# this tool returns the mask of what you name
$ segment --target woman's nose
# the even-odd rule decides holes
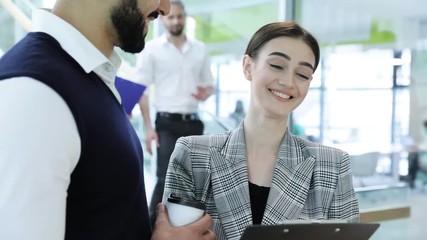
[[[294,84],[293,83],[294,79],[293,74],[291,71],[286,71],[285,73],[281,75],[278,79],[278,83],[281,85],[288,87],[288,88],[293,87]]]

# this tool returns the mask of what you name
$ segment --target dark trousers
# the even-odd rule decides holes
[[[410,152],[408,156],[408,181],[411,188],[414,188],[415,186],[414,182],[415,184],[416,175],[419,169],[419,152]]]
[[[175,146],[176,141],[180,137],[194,135],[202,135],[204,128],[203,122],[199,120],[186,121],[174,119],[171,119],[167,117],[162,117],[157,115],[155,123],[157,133],[159,138],[160,146],[157,150],[157,169],[156,173],[157,177],[157,182],[155,187],[153,193],[149,208],[151,226],[154,227],[156,216],[156,207],[162,200],[165,182],[165,178],[170,158]]]

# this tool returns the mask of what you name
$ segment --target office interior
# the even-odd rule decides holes
[[[250,37],[259,27],[269,22],[281,20],[293,20],[312,32],[321,45],[321,62],[312,82],[306,100],[292,115],[290,130],[303,129],[302,135],[314,141],[346,150],[351,155],[354,184],[359,199],[362,222],[380,222],[381,226],[371,239],[425,239],[426,229],[422,227],[427,215],[427,207],[422,206],[427,202],[427,127],[423,123],[427,118],[427,2],[423,0],[345,0],[201,0],[182,0],[186,6],[188,16],[186,30],[188,36],[198,38],[207,44],[212,62],[211,68],[215,78],[215,94],[202,104],[199,112],[205,124],[205,134],[212,134],[230,130],[237,124],[229,116],[235,109],[236,102],[241,101],[245,109],[249,98],[249,82],[244,79],[241,67],[241,59]],[[0,56],[31,29],[31,12],[33,8],[53,6],[54,0],[0,0]],[[135,56],[117,50],[124,60],[118,76],[131,80],[135,79]],[[151,156],[145,153],[146,182],[148,191],[154,187],[156,153]],[[138,107],[134,107],[131,120],[145,146],[143,121]],[[159,21],[153,21],[147,39],[158,36],[164,31]],[[418,154],[418,166],[415,173],[411,172],[414,152]]]

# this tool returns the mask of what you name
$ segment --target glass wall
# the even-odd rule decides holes
[[[320,129],[323,133],[321,138],[321,142],[342,143],[363,143],[367,145],[381,147],[401,140],[394,136],[403,136],[408,134],[409,116],[409,74],[403,70],[410,68],[410,59],[396,58],[395,53],[392,49],[371,49],[365,50],[361,48],[344,46],[326,49],[323,61],[321,80],[322,86],[316,90],[324,98],[319,99],[319,104],[324,104],[318,108],[325,110],[320,116],[323,124]]]

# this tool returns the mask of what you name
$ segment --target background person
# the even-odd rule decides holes
[[[121,60],[112,47],[117,46],[130,53],[136,53],[144,48],[147,25],[160,14],[169,14],[169,0],[115,0],[109,1],[87,0],[57,0],[52,11],[38,10],[33,13],[33,32],[29,33],[0,59],[0,240],[20,240],[24,239],[45,240],[74,239],[84,240],[90,239],[148,240],[151,236],[144,182],[142,149],[136,133],[122,109],[114,83],[114,79]],[[164,205],[159,205],[159,219],[153,239],[193,239],[214,239],[214,234],[208,230],[212,220],[207,215],[198,222],[181,228],[173,228],[169,225]]]
[[[236,103],[234,111],[230,114],[230,118],[232,119],[234,123],[234,127],[239,125],[244,118],[246,114],[244,107],[243,101],[241,100],[237,100]]]
[[[155,85],[155,108],[157,112],[154,130],[152,126],[150,114],[148,95],[144,94],[140,102],[141,111],[143,116],[146,134],[146,146],[148,153],[152,153],[151,146],[153,140],[157,143],[157,180],[150,204],[150,216],[155,222],[155,207],[162,199],[164,180],[171,153],[178,137],[203,134],[204,126],[197,113],[199,102],[207,99],[213,93],[213,79],[210,67],[210,60],[204,44],[198,40],[188,38],[184,33],[186,14],[182,1],[172,1],[170,14],[160,18],[167,31],[164,35],[147,43],[147,48],[139,55],[137,65],[137,74],[138,82],[147,86]]]
[[[213,230],[219,239],[239,239],[247,226],[254,224],[270,225],[293,219],[336,219],[354,222],[359,222],[359,208],[352,182],[349,154],[344,151],[312,142],[291,133],[288,128],[289,114],[300,105],[307,95],[312,78],[320,59],[319,47],[315,37],[295,23],[289,22],[276,22],[261,27],[252,37],[247,47],[243,60],[243,70],[245,77],[251,84],[250,99],[245,120],[234,130],[223,134],[183,137],[178,140],[167,172],[164,199],[172,193],[179,197],[186,197],[204,202],[207,206],[207,211],[213,218]]]

